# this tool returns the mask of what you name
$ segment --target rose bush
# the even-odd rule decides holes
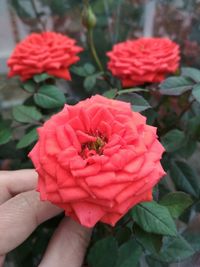
[[[146,119],[138,113],[131,110],[130,104],[121,101],[111,100],[98,95],[81,102],[74,106],[65,106],[63,110],[54,116],[38,129],[39,137],[39,141],[30,153],[31,158],[39,175],[38,189],[40,192],[42,200],[47,200],[61,207],[65,210],[66,214],[88,227],[93,227],[97,221],[101,221],[113,225],[133,206],[142,201],[152,201],[152,188],[160,179],[165,173],[160,163],[161,156],[164,149],[157,139],[156,128],[151,126],[146,125]]]
[[[17,75],[20,76],[21,80],[24,81],[33,77],[34,75],[43,73],[44,72],[50,75],[68,80],[72,79],[71,78],[69,71],[70,66],[75,63],[79,60],[77,53],[81,52],[83,49],[75,44],[76,42],[75,40],[63,35],[59,33],[51,32],[45,32],[43,33],[33,33],[31,34],[16,46],[16,47],[8,61],[8,65],[10,69],[9,76],[10,77]]]
[[[142,38],[135,40],[130,40],[116,44],[111,51],[107,53],[108,58],[109,56],[108,68],[112,73],[112,74],[120,79],[123,87],[129,87],[146,83],[152,82],[159,82],[163,80],[168,73],[174,73],[178,68],[180,59],[179,52],[180,54],[179,47],[177,44],[166,38]]]

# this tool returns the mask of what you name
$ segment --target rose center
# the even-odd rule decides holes
[[[81,155],[83,158],[87,158],[94,155],[102,155],[103,153],[103,148],[107,141],[105,137],[102,137],[98,136],[94,142],[89,142],[82,144],[82,148]]]

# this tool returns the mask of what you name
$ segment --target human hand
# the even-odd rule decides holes
[[[0,174],[0,267],[2,267],[6,253],[7,253],[22,243],[34,230],[38,225],[62,212],[62,210],[48,202],[40,202],[39,193],[35,191],[37,180],[37,173],[33,170],[20,170],[18,171],[1,171]],[[90,239],[91,230],[82,226],[70,219],[65,217],[61,222],[49,243],[44,256],[38,267],[62,267],[66,266],[73,267],[80,267],[82,263],[86,249]]]

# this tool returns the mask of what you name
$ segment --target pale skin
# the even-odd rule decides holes
[[[33,170],[21,170],[17,171],[1,171],[0,174],[0,267],[3,267],[5,256],[8,252],[12,250],[22,243],[36,228],[41,223],[57,215],[63,211],[61,209],[47,202],[41,202],[39,198],[39,193],[35,191],[37,180],[37,173]],[[68,266],[73,267],[80,267],[82,264],[86,249],[90,240],[91,230],[80,225],[69,218],[65,217],[61,222],[55,231],[49,243],[43,258],[38,267],[64,267]]]

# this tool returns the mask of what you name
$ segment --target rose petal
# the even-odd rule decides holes
[[[102,218],[105,213],[105,212],[102,208],[102,207],[97,206],[97,205],[85,202],[84,203],[80,202],[78,203],[72,203],[72,206],[78,219],[81,224],[87,227],[92,227]]]
[[[63,188],[61,189],[60,187],[59,192],[63,202],[72,202],[78,200],[79,200],[79,201],[88,197],[89,196],[88,193],[87,193],[82,189],[78,187],[72,187],[74,188],[70,187],[71,188],[67,187],[68,188]]]

